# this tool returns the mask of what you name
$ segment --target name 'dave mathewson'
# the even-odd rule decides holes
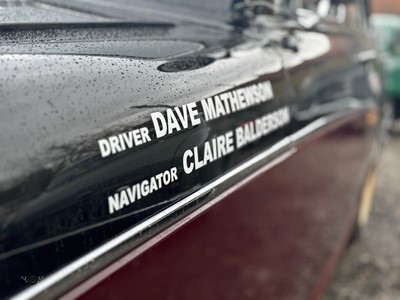
[[[272,100],[274,96],[271,83],[270,81],[264,81],[256,84],[226,92],[204,99],[197,103],[193,102],[177,107],[168,109],[164,112],[155,112],[151,114],[151,118],[156,138],[161,138],[167,135],[178,132],[191,126],[195,126],[200,124],[202,120],[199,116],[199,105],[204,113],[205,122],[210,121],[253,106]],[[98,143],[101,156],[103,158],[137,147],[152,141],[148,128],[146,126],[139,128],[98,140]]]
[[[273,99],[273,93],[272,86],[270,81],[265,81],[260,83],[251,85],[247,87],[240,88],[201,100],[200,104],[204,113],[205,121],[210,121],[230,114],[262,103]],[[151,118],[154,126],[156,137],[160,138],[173,133],[178,132],[191,126],[199,125],[201,122],[199,115],[198,107],[196,101],[179,107],[175,107],[171,109],[167,109],[165,113],[157,112],[151,114]]]

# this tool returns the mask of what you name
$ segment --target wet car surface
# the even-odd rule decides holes
[[[208,286],[198,297],[270,297],[293,298],[318,297],[354,225],[365,179],[375,167],[379,143],[381,105],[378,62],[372,42],[362,33],[366,28],[365,18],[355,27],[317,17],[315,12],[294,11],[276,6],[223,1],[217,4],[141,2],[118,1],[111,6],[106,2],[74,1],[66,5],[58,1],[10,3],[5,8],[9,15],[2,26],[0,50],[1,142],[0,206],[1,222],[0,251],[1,297],[18,293],[15,298],[71,296],[122,298],[128,296],[132,280],[139,283],[134,289],[138,297],[161,298],[163,293],[174,299],[187,298],[196,286]],[[182,280],[192,278],[192,285],[185,287],[163,278],[169,271]],[[236,288],[228,294],[225,287],[233,284]],[[208,249],[206,258],[201,255],[201,249]],[[208,264],[216,266],[211,276]]]

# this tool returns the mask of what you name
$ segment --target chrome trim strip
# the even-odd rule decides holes
[[[264,151],[225,174],[192,194],[146,220],[102,245],[45,278],[33,286],[28,288],[13,296],[11,299],[16,300],[21,300],[30,299],[39,296],[49,288],[76,272],[83,267],[97,260],[110,251],[149,228],[158,223],[165,218],[174,213],[238,174],[256,164],[286,149],[289,149],[245,179],[236,184],[186,217],[174,224],[170,230],[166,229],[168,235],[191,219],[221,200],[235,190],[248,182],[258,175],[278,164],[292,155],[297,151],[294,145],[318,130],[331,124],[336,120],[345,118],[357,113],[365,111],[366,107],[355,107],[350,111],[342,112],[326,117],[321,117],[290,136],[283,139]],[[138,251],[134,251],[135,257],[153,245],[155,241],[151,239],[142,245],[137,247]],[[160,234],[155,237],[157,241],[161,239]],[[124,260],[117,262],[121,265]]]
[[[348,110],[338,112],[334,114],[322,117],[317,119],[291,135],[290,136],[295,146],[303,141],[312,134],[320,129],[328,126],[336,121],[343,120],[356,114],[359,114],[375,108],[374,102],[368,98],[369,102],[364,102],[362,105],[359,100],[351,97],[345,99],[349,104],[346,108]]]
[[[291,140],[286,137],[268,149],[230,171],[224,175],[190,195],[139,224],[104,244],[47,277],[42,280],[35,285],[15,295],[11,299],[15,300],[30,299],[37,296],[50,287],[63,280],[86,265],[98,259],[103,255],[113,249],[161,221],[163,219],[189,204],[203,195],[212,190],[222,183],[270,156],[277,153],[287,147],[291,147]]]
[[[328,122],[326,118],[320,118],[309,124],[303,128],[298,131],[294,133],[290,136],[292,140],[293,141],[297,142],[302,140],[314,132],[323,127],[327,125]]]

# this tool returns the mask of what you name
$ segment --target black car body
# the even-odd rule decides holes
[[[291,218],[296,225],[281,229],[283,248],[292,250],[299,259],[293,266],[300,270],[306,264],[312,267],[303,290],[294,288],[293,274],[286,274],[291,280],[285,293],[276,282],[256,296],[261,299],[276,289],[275,297],[306,297],[321,269],[340,239],[335,234],[351,231],[351,226],[344,230],[342,223],[354,224],[355,212],[364,180],[374,168],[381,106],[379,67],[374,48],[365,34],[367,27],[367,10],[363,1],[333,1],[327,6],[317,1],[298,6],[294,1],[200,1],[71,1],[1,2],[0,87],[1,160],[0,191],[0,209],[1,223],[0,248],[1,296],[7,297],[20,291],[16,299],[59,296],[125,254],[161,236],[166,237],[198,214],[265,170],[289,158],[309,144],[325,135],[344,129],[351,137],[333,136],[328,156],[317,153],[310,161],[301,157],[297,171],[316,181],[305,189],[300,189],[303,178],[288,180],[284,188],[276,190],[259,185],[254,196],[269,193],[271,199],[282,197],[295,203],[298,198],[307,210],[321,213],[306,217],[299,213]],[[320,255],[311,263],[303,256],[304,245],[312,245]],[[253,245],[238,233],[238,243],[251,252]],[[323,217],[352,211],[342,219]],[[184,289],[172,292],[171,297],[182,298]],[[311,230],[296,236],[295,226]],[[227,222],[239,222],[229,215],[221,216]],[[334,179],[323,181],[324,174],[332,174]],[[288,206],[278,211],[285,219]],[[317,235],[309,235],[313,228],[322,229]],[[245,266],[247,256],[243,254],[240,266]],[[321,166],[319,170],[309,171],[309,166]],[[198,275],[207,272],[197,265]],[[337,185],[337,195],[328,188]],[[327,238],[327,223],[333,238]],[[250,203],[243,205],[243,211],[254,205]],[[275,225],[264,223],[265,231]],[[204,233],[214,228],[204,225]],[[28,289],[29,278],[35,285]],[[117,297],[128,297],[115,291]],[[83,289],[86,293],[94,284]]]

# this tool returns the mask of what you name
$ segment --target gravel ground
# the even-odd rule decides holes
[[[396,131],[383,151],[378,171],[377,185],[369,223],[363,230],[360,237],[346,250],[327,288],[324,300],[349,299],[361,299],[396,300],[400,299],[400,126],[399,121],[396,125]]]

